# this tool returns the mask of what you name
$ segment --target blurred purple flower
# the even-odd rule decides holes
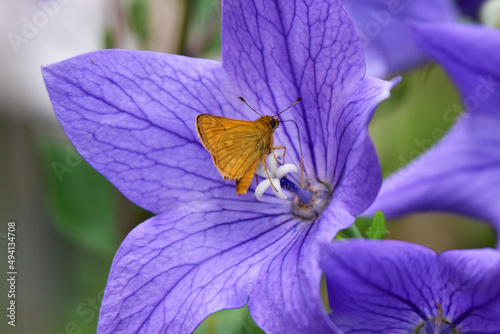
[[[492,249],[464,250],[451,250],[438,255],[432,250],[422,246],[399,241],[391,241],[350,240],[343,242],[328,243],[322,246],[321,265],[325,272],[330,306],[333,311],[330,315],[338,327],[346,333],[450,333],[498,333],[500,326],[500,253]]]
[[[427,59],[426,55],[420,50],[411,38],[407,22],[451,22],[458,18],[456,7],[451,0],[421,0],[417,1],[379,0],[343,0],[342,2],[353,21],[358,32],[365,53],[367,70],[367,75],[381,78],[400,73],[411,68],[424,63]]]
[[[320,295],[319,242],[329,240],[340,230],[352,224],[355,216],[367,208],[379,190],[381,180],[378,160],[366,128],[376,103],[388,97],[392,83],[365,77],[364,57],[351,21],[338,1],[234,1],[223,1],[222,50],[223,62],[148,52],[116,50],[101,51],[80,56],[43,68],[43,75],[56,113],[68,136],[84,158],[106,177],[132,201],[157,215],[131,231],[114,258],[102,306],[98,329],[99,333],[124,333],[191,332],[209,314],[222,309],[243,307],[247,302],[252,318],[266,331],[279,333],[332,332],[336,330],[323,308]],[[240,119],[254,119],[257,115],[238,100],[241,95],[263,113],[273,114],[300,96],[303,100],[283,115],[296,121],[301,131],[305,171],[312,196],[310,203],[299,203],[297,196],[289,196],[289,201],[281,200],[268,193],[260,203],[252,193],[237,197],[234,184],[224,181],[213,164],[210,154],[202,147],[195,131],[195,118],[200,112]],[[283,122],[275,134],[275,142],[287,147],[287,160],[299,165],[300,159],[295,125]]]
[[[464,14],[468,15],[472,18],[476,19],[478,18],[480,9],[483,4],[486,0],[456,0],[458,6]]]
[[[414,38],[423,49],[440,63],[458,86],[467,112],[460,117],[452,129],[433,148],[385,181],[380,193],[366,214],[374,214],[376,210],[382,210],[388,219],[413,212],[426,211],[446,211],[471,216],[491,223],[498,233],[500,229],[500,55],[500,30],[471,25],[439,24],[417,25],[414,30]],[[448,118],[453,116],[451,109],[444,113],[443,117]],[[430,139],[428,145],[432,144]]]

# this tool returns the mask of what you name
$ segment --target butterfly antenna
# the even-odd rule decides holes
[[[304,189],[305,189],[305,183],[309,183],[308,182],[305,175],[304,176],[303,163],[303,156],[301,144],[299,127],[298,126],[296,122],[292,120],[282,120],[282,122],[292,122],[295,124],[297,131],[299,146],[300,156],[300,160],[301,180],[301,188]]]
[[[300,134],[299,128],[296,122],[292,120],[283,120],[280,122],[293,122],[295,124],[297,131],[298,135],[299,149],[301,157],[303,156],[302,151],[301,145]]]
[[[275,115],[273,116],[275,117],[279,115],[290,108],[297,103],[303,99],[300,97],[298,98],[296,98],[298,99],[294,101],[296,102],[294,102],[289,106]]]
[[[256,110],[249,105],[243,97],[239,97],[239,99],[243,102],[252,110],[258,114],[258,115],[263,116],[262,114],[261,114]]]

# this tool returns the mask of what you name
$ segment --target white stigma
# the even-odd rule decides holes
[[[287,199],[287,198],[282,189],[280,183],[280,179],[287,175],[288,173],[293,172],[299,172],[296,166],[292,164],[285,164],[278,167],[278,163],[273,154],[269,154],[267,160],[267,171],[269,175],[269,179],[264,168],[264,164],[259,164],[256,170],[256,174],[266,179],[260,182],[255,191],[255,196],[259,201],[263,201],[262,197],[265,192],[270,186],[276,196],[281,199]],[[271,181],[272,183],[274,187],[271,187]]]

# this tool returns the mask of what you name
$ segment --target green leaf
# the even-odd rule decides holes
[[[118,244],[117,218],[115,212],[116,204],[114,199],[116,191],[110,183],[96,171],[81,157],[70,143],[66,141],[60,141],[44,135],[38,139],[38,150],[41,160],[41,170],[44,182],[44,196],[51,219],[50,220],[56,228],[71,240],[87,248],[102,254],[111,255],[116,251]]]
[[[386,224],[385,218],[382,212],[380,210],[375,213],[371,225],[367,231],[366,232],[367,237],[371,239],[383,239],[387,233]]]

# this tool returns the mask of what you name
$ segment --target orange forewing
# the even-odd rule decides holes
[[[271,116],[263,116],[254,121],[233,120],[229,118],[207,114],[199,114],[196,119],[196,129],[203,145],[211,154],[215,165],[224,178],[230,180],[236,180],[236,188],[237,194],[245,194],[249,188],[259,162],[265,162],[265,158],[271,151],[273,143],[273,134],[279,123],[278,119]]]

